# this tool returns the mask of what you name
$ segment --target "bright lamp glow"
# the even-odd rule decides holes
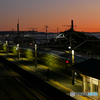
[[[17,44],[17,47],[19,47],[19,44]]]
[[[72,55],[74,55],[74,50],[72,50]]]
[[[69,46],[68,49],[71,49],[71,46]]]
[[[37,48],[37,44],[35,44],[35,48]]]

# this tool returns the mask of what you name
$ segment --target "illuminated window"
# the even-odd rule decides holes
[[[93,92],[98,92],[98,86],[94,84],[93,85]]]
[[[90,82],[87,82],[87,90],[90,91]]]

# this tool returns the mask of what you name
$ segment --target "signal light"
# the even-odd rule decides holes
[[[67,59],[66,61],[67,65],[69,62]]]

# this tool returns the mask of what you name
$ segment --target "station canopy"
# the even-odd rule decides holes
[[[78,72],[85,75],[99,79],[100,79],[100,60],[92,58],[89,59],[84,61],[73,65],[69,67],[70,69],[76,72]]]

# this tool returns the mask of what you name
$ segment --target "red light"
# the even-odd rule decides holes
[[[67,61],[66,59],[66,63],[69,63],[68,59]]]

